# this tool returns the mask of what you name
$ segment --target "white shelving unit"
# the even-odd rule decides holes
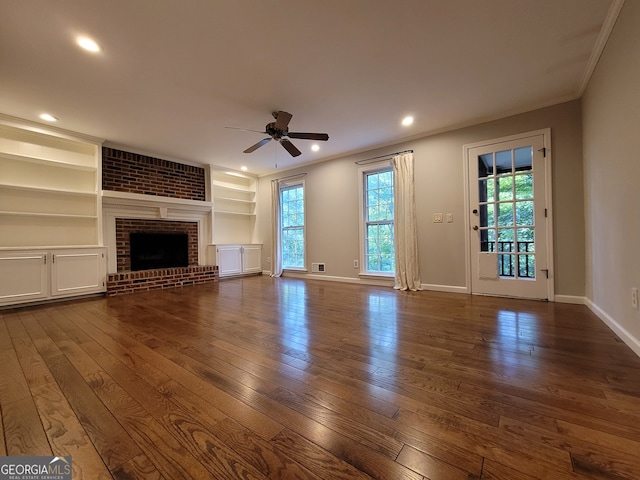
[[[208,261],[219,266],[219,273],[221,277],[227,276],[253,274],[262,272],[261,255],[262,245],[255,243],[254,235],[256,216],[256,200],[257,178],[238,172],[212,170],[211,175],[211,185],[213,205],[213,227],[212,236],[213,244],[208,247]]]
[[[101,140],[50,128],[11,117],[0,116],[0,306],[105,291],[106,254],[102,244],[101,199],[99,195],[101,179],[100,169]]]
[[[100,245],[100,199],[98,195],[100,178],[99,171],[100,145],[79,140],[24,129],[0,123],[0,247],[61,246]]]
[[[257,179],[251,176],[233,172],[213,170],[212,174],[213,210],[214,217],[212,238],[214,244],[230,243],[239,244],[252,244],[255,225],[256,205],[256,187]]]

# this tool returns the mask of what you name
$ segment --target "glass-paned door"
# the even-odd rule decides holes
[[[472,293],[478,293],[533,298],[548,298],[547,224],[546,179],[543,134],[489,145],[468,149],[468,166],[471,237],[471,273]]]

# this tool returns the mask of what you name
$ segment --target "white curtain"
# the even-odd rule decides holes
[[[282,259],[280,219],[281,214],[280,201],[280,182],[277,180],[271,180],[271,191],[272,199],[271,203],[272,207],[272,242],[271,249],[271,277],[280,277],[282,274]]]
[[[396,260],[395,289],[417,291],[421,289],[418,260],[416,217],[416,212],[414,194],[414,165],[412,153],[403,153],[393,157],[392,162],[394,174],[394,190],[395,254]]]

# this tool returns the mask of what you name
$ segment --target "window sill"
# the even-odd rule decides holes
[[[291,267],[283,267],[283,272],[293,272],[304,273],[308,273],[308,269],[303,267],[299,268]]]

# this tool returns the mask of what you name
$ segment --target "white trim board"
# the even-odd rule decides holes
[[[607,325],[616,335],[640,357],[640,340],[636,338],[632,335],[614,319],[598,306],[589,299],[585,297],[585,305]]]

